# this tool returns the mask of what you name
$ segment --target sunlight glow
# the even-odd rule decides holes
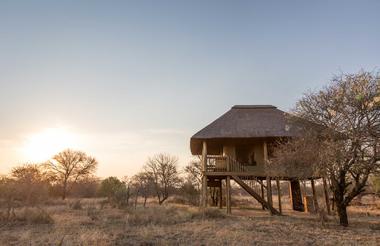
[[[64,128],[48,128],[38,133],[32,134],[28,136],[24,145],[22,151],[26,158],[31,162],[40,162],[45,161],[49,159],[54,155],[59,152],[67,148],[77,148],[79,143],[78,136],[68,131]]]

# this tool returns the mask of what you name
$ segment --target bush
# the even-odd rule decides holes
[[[25,222],[29,224],[53,224],[54,222],[53,218],[44,210],[39,208],[23,208],[20,212],[16,213],[16,216],[15,220]]]
[[[160,206],[155,207],[141,208],[136,210],[132,210],[128,211],[127,221],[129,225],[135,226],[150,225],[169,225],[191,221],[195,219],[222,219],[226,217],[219,209],[214,209],[210,208],[203,211],[193,207]]]
[[[54,222],[53,218],[44,210],[40,208],[23,208],[23,209],[16,211],[14,211],[11,217],[8,217],[4,214],[0,214],[0,220],[7,223],[12,222],[21,222],[29,224],[53,224]]]
[[[134,210],[130,210],[128,213],[127,222],[131,225],[138,226],[151,224],[158,225],[167,225],[179,223],[187,221],[191,219],[192,215],[186,208],[179,208],[172,206],[156,206],[158,207],[141,208]]]
[[[99,191],[98,190],[99,195],[107,197],[109,202],[113,205],[117,206],[118,207],[122,207],[127,206],[129,201],[130,195],[129,187],[127,187],[126,183],[119,180],[118,178],[114,177],[109,177],[101,182],[100,186]]]
[[[80,210],[82,209],[82,205],[80,201],[81,200],[77,200],[75,201],[70,204],[70,208],[76,210]]]
[[[181,203],[183,203],[191,205],[199,205],[200,197],[200,191],[190,182],[184,182],[179,190],[179,192],[182,198],[182,202],[177,196],[178,201]]]
[[[87,208],[87,216],[93,221],[99,220],[99,212],[95,207],[91,206]]]
[[[100,183],[97,179],[92,177],[93,178],[89,178],[81,180],[71,185],[70,192],[70,193],[72,197],[85,198],[89,198],[96,197],[99,187]]]

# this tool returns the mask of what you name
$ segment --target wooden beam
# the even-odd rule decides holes
[[[231,214],[231,191],[230,180],[230,176],[227,176],[226,181],[226,200],[227,214]]]
[[[278,200],[279,210],[280,214],[282,214],[282,210],[281,197],[281,192],[280,181],[277,177],[276,179],[277,190],[278,196]]]
[[[202,181],[202,204],[203,208],[206,208],[207,206],[207,176],[206,172],[207,168],[207,145],[206,141],[203,141],[202,152],[202,174],[203,172]]]
[[[322,178],[323,184],[324,194],[326,205],[326,207],[328,215],[331,215],[330,204],[329,196],[328,192],[327,183],[325,178]]]

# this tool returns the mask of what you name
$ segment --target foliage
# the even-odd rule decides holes
[[[195,185],[191,182],[187,180],[188,181],[183,182],[179,190],[180,196],[184,198],[187,204],[195,205],[199,205],[199,199],[200,191],[198,187],[194,186]]]
[[[130,191],[128,182],[124,181],[125,182],[121,181],[116,177],[108,177],[101,182],[99,190],[99,194],[102,196],[106,196],[111,204],[115,205],[119,207],[128,206],[130,195]]]
[[[97,197],[97,192],[99,188],[100,184],[100,182],[99,178],[95,177],[88,177],[77,181],[77,182],[71,185],[70,194],[72,197],[85,198]]]

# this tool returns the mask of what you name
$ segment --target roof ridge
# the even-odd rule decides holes
[[[271,105],[235,105],[230,109],[275,109],[278,107]]]

